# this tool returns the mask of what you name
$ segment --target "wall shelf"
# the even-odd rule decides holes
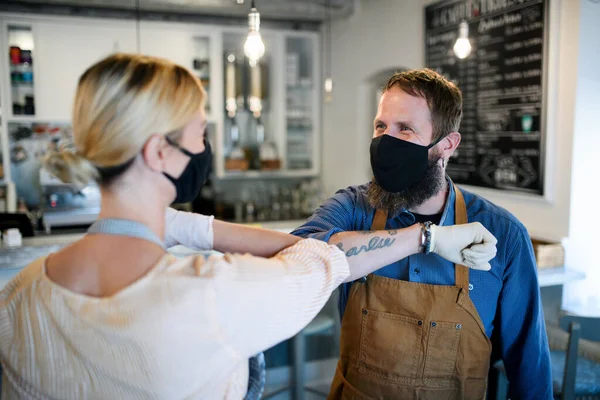
[[[254,179],[277,178],[292,178],[313,177],[318,175],[317,171],[310,169],[300,169],[296,170],[288,170],[266,171],[251,170],[247,171],[225,171],[224,175],[220,178],[225,179]]]
[[[40,121],[40,118],[39,118],[34,115],[14,115],[14,116],[7,118],[7,122],[10,123],[35,123]],[[44,120],[45,123],[48,120]]]

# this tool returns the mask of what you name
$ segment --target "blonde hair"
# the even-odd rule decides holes
[[[109,56],[90,67],[79,79],[73,110],[73,150],[63,148],[48,155],[45,161],[46,168],[63,181],[86,185],[91,179],[96,179],[101,183],[106,183],[127,169],[148,139],[156,133],[164,135],[182,130],[204,105],[205,93],[198,79],[183,67],[164,59],[133,54],[120,53]]]

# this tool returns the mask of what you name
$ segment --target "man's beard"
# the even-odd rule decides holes
[[[445,187],[445,172],[439,162],[441,155],[434,155],[428,162],[428,167],[423,180],[418,183],[412,188],[403,190],[397,193],[388,192],[379,185],[373,177],[368,190],[368,197],[370,205],[376,209],[387,210],[391,217],[397,215],[403,210],[408,210],[413,209],[421,205],[426,201],[438,194]]]

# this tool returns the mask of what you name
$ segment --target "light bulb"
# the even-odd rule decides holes
[[[250,62],[254,64],[264,55],[265,51],[265,46],[262,40],[260,33],[257,31],[250,31],[244,45],[244,52],[250,61]]]
[[[471,52],[471,45],[468,39],[469,38],[458,38],[453,48],[454,53],[459,59],[463,59],[467,57],[468,57]]]
[[[464,21],[459,24],[459,33],[458,38],[453,48],[454,53],[459,59],[463,59],[469,56],[470,52],[471,54],[472,47],[468,38],[469,27],[466,21]]]
[[[330,93],[332,92],[333,87],[333,83],[331,78],[326,78],[324,82],[324,86],[325,92]]]
[[[244,47],[244,53],[248,58],[251,66],[255,66],[258,61],[265,53],[265,47],[259,32],[260,28],[260,14],[252,1],[252,7],[248,16],[248,20],[249,32]]]

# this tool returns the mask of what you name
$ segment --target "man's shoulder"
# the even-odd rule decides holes
[[[355,197],[358,196],[366,196],[368,192],[368,190],[370,183],[364,183],[366,184],[358,185],[352,185],[347,187],[343,189],[340,189],[336,191],[336,195],[338,194],[342,194]]]
[[[333,196],[329,199],[346,205],[350,205],[354,208],[355,207],[365,207],[368,202],[368,193],[369,183],[365,183],[367,184],[349,186],[345,188],[337,190]]]
[[[527,235],[527,230],[521,221],[510,212],[504,208],[477,194],[461,189],[465,199],[470,220],[482,222],[493,222],[495,226],[499,225],[504,226],[508,229],[515,229]]]

